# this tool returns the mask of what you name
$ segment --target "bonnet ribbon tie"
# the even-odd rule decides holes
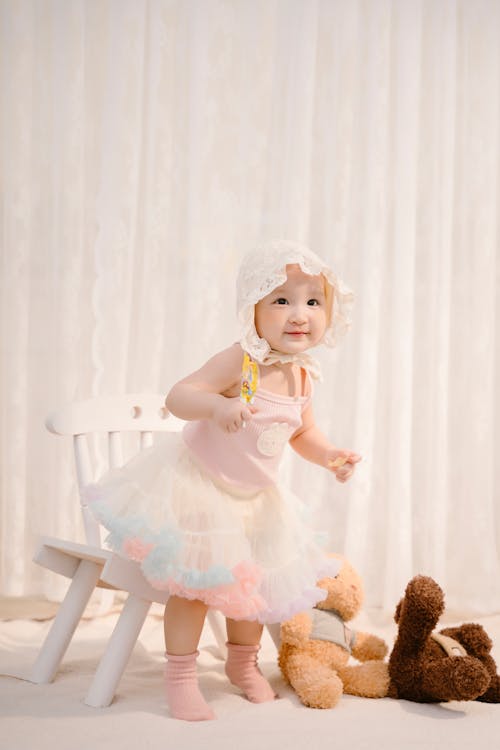
[[[264,358],[261,362],[261,364],[265,365],[293,363],[298,365],[306,370],[312,378],[321,381],[322,379],[321,367],[319,362],[309,354],[305,353],[301,353],[287,354],[279,352],[275,350],[271,350]]]

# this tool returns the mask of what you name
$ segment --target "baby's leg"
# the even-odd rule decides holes
[[[165,610],[164,623],[165,646],[168,654],[183,655],[193,653],[198,646],[208,607],[202,602],[198,600],[190,600],[175,596],[171,596],[168,600]]]
[[[199,689],[196,668],[197,649],[208,607],[198,599],[193,601],[173,596],[168,601],[165,610],[164,627],[167,664],[165,670],[166,697],[172,717],[192,721],[206,720],[215,718],[213,713],[205,701]]]
[[[226,667],[226,673],[232,683],[241,689],[250,701],[257,703],[273,700],[276,696],[272,688],[260,671],[257,664],[257,655],[260,648],[260,642],[263,626],[254,621],[237,621],[227,618],[228,652]]]

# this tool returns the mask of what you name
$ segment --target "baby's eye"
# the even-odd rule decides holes
[[[280,297],[275,300],[275,304],[281,305],[285,305],[289,303],[288,302],[286,298]]]
[[[320,305],[320,304],[319,300],[313,298],[308,300],[307,304],[311,306],[316,306]]]

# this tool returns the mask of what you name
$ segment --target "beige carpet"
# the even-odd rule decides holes
[[[284,684],[276,664],[274,647],[266,632],[263,643],[261,666],[281,698],[273,703],[254,705],[245,700],[225,679],[222,662],[217,658],[210,631],[204,632],[199,663],[202,689],[218,717],[217,721],[191,724],[170,719],[162,696],[162,620],[157,615],[148,617],[113,704],[108,709],[92,709],[83,703],[86,690],[116,619],[116,613],[108,616],[82,621],[56,680],[51,685],[35,685],[7,675],[27,673],[51,621],[8,619],[0,623],[0,745],[3,750],[111,750],[181,750],[185,748],[219,748],[223,750],[267,750],[273,748],[288,750],[346,749],[351,750],[405,750],[409,748],[492,749],[500,744],[500,706],[472,702],[435,705],[424,705],[387,699],[371,700],[345,696],[335,709],[323,711],[309,709],[301,705],[291,689]],[[365,615],[357,621],[358,627],[377,633],[392,643],[396,628],[389,619]],[[494,655],[500,663],[500,616],[479,619],[495,641]]]

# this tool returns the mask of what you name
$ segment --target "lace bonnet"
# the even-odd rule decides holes
[[[276,362],[296,362],[307,369],[313,377],[321,378],[319,363],[307,353],[290,355],[272,351],[267,341],[258,335],[254,321],[254,307],[256,303],[286,281],[286,266],[290,264],[298,264],[303,272],[310,275],[323,274],[327,283],[327,302],[330,306],[327,326],[322,342],[331,347],[335,346],[350,327],[353,293],[319,257],[306,246],[283,240],[277,240],[257,246],[243,259],[237,279],[237,312],[241,327],[240,343],[243,349],[248,352],[253,359],[262,364],[272,364]]]

